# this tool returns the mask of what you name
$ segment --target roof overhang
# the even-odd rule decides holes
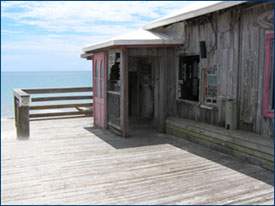
[[[83,58],[88,58],[93,55],[93,53],[100,50],[105,49],[116,47],[168,47],[181,45],[183,44],[183,40],[172,39],[166,35],[160,34],[155,33],[141,29],[138,30],[124,35],[119,36],[103,42],[98,43],[85,47],[82,49],[83,53],[81,56]]]
[[[148,30],[149,30],[175,23],[181,21],[187,20],[196,17],[210,13],[220,10],[235,6],[247,2],[245,1],[215,1],[209,2],[205,1],[205,2],[195,2],[179,11],[175,14],[172,14],[162,18],[156,20],[144,26],[143,29]]]

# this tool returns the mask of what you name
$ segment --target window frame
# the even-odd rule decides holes
[[[198,54],[188,53],[188,54],[186,53],[178,52],[176,56],[176,101],[182,102],[190,104],[199,105],[201,100],[200,91],[201,93],[201,75],[200,60],[200,56]],[[196,102],[195,100],[183,99],[179,98],[179,93],[180,89],[179,84],[179,76],[180,58],[183,57],[189,57],[191,56],[198,56],[198,63],[197,61],[198,72],[199,86],[198,90],[199,89],[198,99]]]
[[[215,69],[215,74],[209,74],[210,69],[207,66],[204,70],[203,85],[203,89],[204,95],[203,93],[204,100],[204,104],[207,105],[213,106],[217,106],[218,96],[218,66],[219,65],[215,64],[211,66],[213,67],[217,67]],[[214,97],[208,96],[209,86],[208,76],[215,76],[216,78],[216,96]],[[210,102],[206,101],[209,100],[208,99],[212,101]],[[209,85],[211,86],[213,86],[213,85]],[[214,101],[215,99],[215,103]]]
[[[274,51],[271,51],[274,46],[272,47],[272,43],[274,44],[274,34],[275,33],[270,31],[265,33],[265,54],[264,75],[264,79],[263,98],[263,116],[267,118],[273,118],[274,116],[274,110],[275,109],[271,110],[270,100],[272,93],[271,95],[272,90],[270,90],[272,83],[272,76],[271,78],[272,70],[271,60],[272,52]],[[274,64],[273,66],[273,73],[274,71]],[[274,77],[274,72],[273,75]]]

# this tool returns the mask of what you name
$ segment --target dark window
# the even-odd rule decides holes
[[[199,56],[180,56],[179,61],[178,82],[178,90],[179,88],[178,98],[181,99],[187,100],[198,101],[199,99]]]
[[[121,53],[117,52],[112,55],[109,56],[110,60],[109,58],[110,64],[108,74],[108,90],[113,91],[119,91],[120,89],[120,54]]]

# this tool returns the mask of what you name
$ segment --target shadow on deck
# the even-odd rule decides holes
[[[116,149],[123,149],[139,147],[156,145],[165,144],[169,144],[174,146],[180,149],[187,151],[191,153],[215,162],[229,168],[262,181],[270,185],[274,186],[274,173],[273,173],[258,166],[247,163],[241,160],[236,159],[228,155],[208,148],[201,145],[190,142],[181,138],[166,134],[156,132],[152,129],[147,128],[143,128],[138,130],[131,131],[131,135],[127,138],[123,138],[107,130],[103,130],[98,128],[92,127],[85,127],[85,129],[100,138],[104,141]]]
[[[107,130],[93,128],[93,118],[72,118],[70,119],[53,119],[42,121],[32,121],[30,137],[21,142],[17,137],[13,120],[1,121],[1,151],[1,198],[2,204],[22,205],[45,204],[57,205],[64,204],[74,205],[79,204],[131,204],[152,204],[161,205],[168,204],[172,205],[177,204],[273,204],[274,200],[273,173],[258,166],[237,160],[230,156],[210,149],[201,145],[190,142],[184,139],[165,134],[162,134],[148,128],[141,128],[137,130],[130,131],[131,137],[123,138]]]

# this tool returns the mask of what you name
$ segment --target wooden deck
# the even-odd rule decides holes
[[[182,139],[144,129],[134,133],[126,140],[107,131],[92,128],[92,118],[74,118],[72,119],[31,121],[31,134],[29,139],[17,139],[13,121],[9,120],[1,121],[2,126],[1,153],[1,196],[2,204],[273,204],[274,200],[273,173],[253,165],[233,159],[227,155],[216,152]]]

